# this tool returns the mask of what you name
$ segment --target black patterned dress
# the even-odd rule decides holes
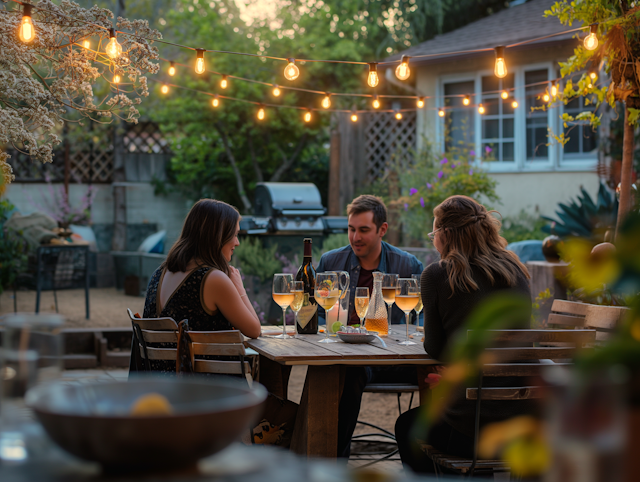
[[[202,267],[194,270],[182,282],[170,296],[161,311],[158,306],[157,299],[158,289],[162,282],[166,269],[163,264],[155,271],[150,280],[148,287],[143,314],[144,318],[172,317],[177,323],[187,318],[190,331],[212,331],[233,330],[234,328],[219,310],[212,312],[204,305],[203,295],[204,283],[207,274],[214,268],[208,267]],[[150,360],[152,371],[171,372],[175,373],[175,363],[161,360],[154,361]],[[175,347],[175,344],[157,344],[158,347]]]

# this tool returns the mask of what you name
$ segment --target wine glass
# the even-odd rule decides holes
[[[420,295],[418,302],[418,303],[414,309],[416,313],[416,326],[419,326],[419,316],[423,309],[423,303],[421,293],[421,274],[412,274],[411,277],[416,280],[416,281]],[[410,338],[414,338],[415,333],[414,335],[410,335]]]
[[[348,292],[348,289],[350,285],[350,274],[346,271],[335,271],[339,279],[339,285],[341,293],[340,294],[340,299],[342,300]],[[340,310],[338,310],[337,321],[339,321],[340,314]],[[348,320],[347,323],[348,325]]]
[[[391,322],[392,306],[395,300],[396,292],[396,287],[398,279],[398,274],[384,274],[382,282],[382,290],[383,298],[387,306],[388,316],[388,324],[391,328]]]
[[[332,343],[338,341],[329,338],[329,313],[334,307],[341,294],[339,287],[339,279],[336,272],[317,273],[314,294],[316,301],[325,311],[325,318],[327,321],[325,327],[325,338],[319,341],[321,343]]]
[[[296,333],[295,337],[297,338],[299,336],[298,332],[298,324],[297,319],[298,313],[302,307],[304,302],[305,295],[304,290],[304,283],[301,281],[293,281],[292,292],[294,295],[293,300],[290,305],[291,310],[293,311],[295,316],[294,320]]]
[[[403,345],[414,345],[415,343],[409,339],[409,317],[410,313],[417,305],[418,301],[420,298],[420,293],[415,279],[411,278],[402,278],[398,280],[395,297],[395,304],[405,313],[406,319],[406,340],[398,344]]]
[[[272,294],[274,301],[283,309],[283,334],[275,337],[276,338],[286,339],[290,337],[286,333],[286,323],[285,314],[287,307],[294,301],[294,293],[292,292],[294,279],[292,274],[278,273],[280,274],[274,274],[273,283]]]
[[[355,294],[355,309],[357,314],[360,319],[360,331],[366,331],[365,322],[365,318],[368,310],[369,304],[369,287],[357,287]]]

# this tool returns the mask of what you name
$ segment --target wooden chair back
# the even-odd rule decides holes
[[[620,322],[629,313],[629,308],[616,306],[603,306],[571,301],[555,299],[552,305],[551,312],[548,319],[548,325],[555,327],[581,329],[592,329],[596,330],[596,342],[603,342],[607,340]]]

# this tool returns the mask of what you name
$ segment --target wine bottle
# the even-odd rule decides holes
[[[299,334],[317,334],[318,330],[318,321],[317,304],[314,295],[316,276],[316,272],[312,262],[312,242],[311,238],[305,238],[304,243],[303,262],[296,275],[296,281],[302,281],[304,285],[305,299],[297,317],[297,329]]]

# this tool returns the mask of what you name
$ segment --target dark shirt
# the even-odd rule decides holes
[[[367,270],[361,267],[357,287],[367,287],[369,290],[369,296],[371,296],[373,289],[373,270]],[[360,324],[361,321],[354,309],[351,313],[349,321],[350,325],[356,324]],[[354,296],[355,298],[355,291]]]
[[[426,268],[421,277],[421,294],[424,306],[424,347],[427,353],[437,359],[441,359],[447,352],[448,344],[459,330],[465,330],[465,324],[475,308],[490,295],[505,290],[525,296],[530,300],[529,281],[523,272],[519,277],[516,286],[510,287],[504,279],[496,279],[494,286],[480,268],[472,265],[473,277],[478,286],[477,290],[469,292],[458,290],[452,293],[446,268],[437,261]],[[445,411],[443,420],[460,432],[469,436],[473,436],[475,409],[475,401],[466,400],[465,387],[461,387],[456,393],[455,398]],[[481,426],[487,423],[503,420],[525,413],[535,413],[535,405],[529,401],[482,401],[481,416]],[[514,377],[487,378],[482,386],[523,386],[523,380]],[[529,319],[523,321],[528,328]],[[523,328],[521,324],[513,328]]]

